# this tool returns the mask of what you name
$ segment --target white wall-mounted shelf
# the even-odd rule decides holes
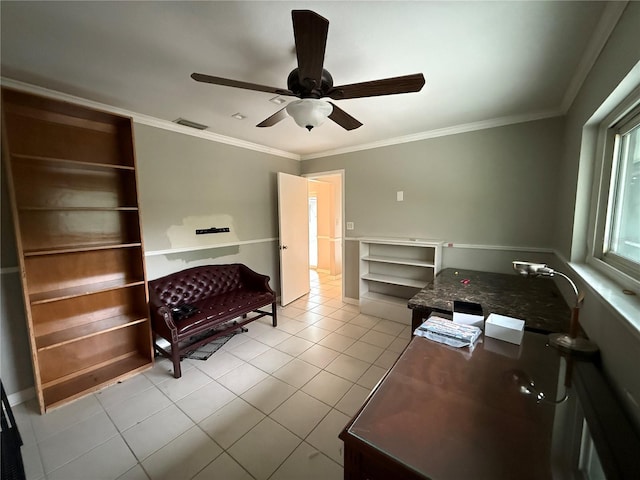
[[[231,247],[254,244],[270,242],[274,242],[279,239],[275,237],[267,238],[243,241],[236,241],[216,244],[202,245],[186,247],[179,247],[161,250],[148,251],[144,252],[146,257],[176,254],[199,251]]]
[[[442,242],[433,240],[374,238],[360,238],[360,256],[359,267],[360,275],[359,290],[360,312],[370,315],[380,317],[410,325],[411,313],[407,306],[407,301],[434,278],[441,268]]]

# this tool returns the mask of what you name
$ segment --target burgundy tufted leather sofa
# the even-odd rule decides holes
[[[269,277],[259,274],[242,264],[225,264],[194,267],[153,280],[149,282],[149,299],[151,320],[154,333],[154,346],[159,353],[171,359],[173,363],[175,379],[181,377],[180,359],[182,355],[242,327],[242,326],[266,315],[271,316],[273,327],[277,326],[276,294],[269,286]],[[193,306],[198,311],[182,319],[173,309],[186,304]],[[170,343],[170,352],[159,346],[156,340],[159,335]],[[272,304],[271,312],[259,309]],[[248,313],[258,313],[249,318]]]

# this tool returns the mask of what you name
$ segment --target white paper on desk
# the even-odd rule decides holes
[[[478,327],[466,325],[456,324],[449,320],[438,317],[431,317],[414,331],[415,335],[424,337],[434,341],[458,348],[473,345],[480,335],[481,331]]]

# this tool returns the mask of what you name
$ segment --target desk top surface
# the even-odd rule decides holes
[[[441,271],[436,277],[408,302],[409,309],[430,309],[443,312],[453,312],[453,301],[458,300],[481,304],[485,315],[495,313],[525,320],[527,329],[544,332],[560,332],[567,331],[571,313],[560,292],[552,279],[524,277],[516,274],[505,274],[448,268]]]
[[[526,331],[520,347],[487,337],[472,351],[444,346],[423,338],[415,337],[341,438],[351,437],[381,452],[400,464],[426,478],[440,479],[479,478],[504,479],[550,479],[552,436],[555,405],[547,402],[537,402],[534,395],[523,393],[520,386],[533,379],[537,391],[542,391],[547,399],[554,399],[564,391],[557,393],[560,358],[557,351],[546,345],[546,336]]]

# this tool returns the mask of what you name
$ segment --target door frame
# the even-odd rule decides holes
[[[310,180],[314,180],[323,181],[321,177],[340,176],[340,187],[341,207],[339,213],[341,217],[341,279],[342,279],[341,286],[341,300],[344,301],[345,297],[345,284],[344,280],[345,274],[345,242],[346,229],[345,214],[346,210],[345,193],[345,169],[338,169],[340,170],[323,171],[319,172],[307,173],[300,175]]]

